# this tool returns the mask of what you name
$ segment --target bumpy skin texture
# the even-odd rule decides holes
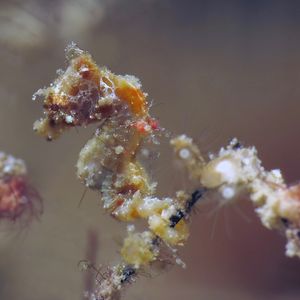
[[[43,97],[43,106],[45,110],[45,117],[35,122],[34,129],[39,134],[50,140],[57,138],[68,128],[78,126],[82,126],[101,121],[120,115],[120,111],[124,108],[125,104],[131,115],[136,117],[137,120],[145,122],[145,127],[151,121],[147,119],[148,113],[148,109],[145,94],[141,91],[139,82],[134,76],[121,76],[115,75],[105,68],[99,68],[88,53],[81,50],[71,43],[66,50],[66,55],[69,65],[65,71],[60,71],[59,77],[47,88],[38,90],[33,97],[34,101],[37,97]],[[150,132],[151,126],[148,129]]]
[[[98,124],[95,134],[84,146],[80,152],[77,164],[77,176],[86,187],[100,192],[104,208],[117,220],[125,222],[131,222],[137,219],[147,219],[150,228],[142,233],[135,233],[132,226],[128,227],[128,236],[124,241],[121,253],[123,261],[118,265],[109,269],[101,282],[97,284],[97,290],[90,295],[90,299],[116,299],[120,289],[135,278],[139,269],[152,264],[156,261],[162,260],[160,250],[163,244],[174,247],[183,244],[188,236],[187,215],[174,223],[170,221],[171,216],[184,207],[187,197],[182,191],[179,197],[159,199],[154,196],[156,183],[151,182],[145,168],[138,159],[138,155],[146,140],[150,145],[160,131],[157,121],[149,115],[149,106],[138,79],[128,75],[123,76],[114,74],[106,68],[99,68],[88,53],[71,44],[66,50],[68,65],[66,71],[60,71],[57,79],[47,88],[38,91],[34,97],[34,101],[38,96],[43,98],[44,117],[34,123],[34,130],[49,141],[58,138],[63,132],[72,127]]]
[[[67,49],[68,69],[59,72],[59,76],[49,88],[37,91],[36,95],[42,96],[45,116],[33,125],[36,132],[49,140],[57,138],[70,127],[85,126],[96,123],[98,126],[94,135],[84,146],[80,152],[77,164],[77,176],[86,187],[100,192],[104,209],[121,222],[132,222],[138,219],[145,219],[149,226],[143,233],[135,232],[134,225],[128,225],[128,235],[121,250],[122,260],[118,265],[108,268],[101,276],[101,280],[97,282],[96,290],[87,296],[92,300],[108,300],[119,299],[121,289],[129,283],[133,282],[142,270],[159,262],[163,268],[165,262],[174,261],[179,264],[185,265],[176,255],[175,247],[183,245],[189,234],[187,222],[193,207],[209,190],[216,190],[224,203],[230,203],[243,189],[248,192],[259,216],[266,227],[283,231],[288,239],[286,254],[290,256],[300,256],[299,228],[300,208],[300,184],[289,188],[284,181],[279,170],[266,171],[262,166],[254,147],[243,147],[235,138],[227,147],[220,150],[218,154],[210,156],[208,160],[204,159],[199,149],[188,136],[182,135],[170,140],[177,159],[187,168],[190,178],[198,182],[199,188],[190,195],[178,190],[175,197],[159,199],[155,195],[156,183],[151,182],[146,169],[137,158],[146,141],[151,144],[160,130],[158,124],[149,114],[149,107],[139,81],[135,77],[115,75],[106,68],[99,68],[88,53],[71,44]],[[166,258],[164,250],[168,249],[171,254]]]
[[[205,159],[191,138],[184,135],[173,138],[170,142],[178,161],[186,168],[191,179],[198,183],[199,188],[190,195],[182,191],[177,192],[175,197],[159,199],[155,195],[156,183],[151,182],[146,170],[138,159],[138,155],[145,141],[151,143],[160,129],[156,120],[149,115],[149,107],[138,79],[132,76],[115,75],[106,68],[99,68],[88,53],[71,44],[65,49],[69,67],[64,71],[59,71],[59,76],[49,87],[38,91],[34,96],[34,100],[39,96],[43,97],[44,117],[34,123],[34,129],[38,134],[50,140],[56,139],[68,128],[93,124],[98,126],[94,135],[84,146],[80,152],[77,164],[77,176],[86,187],[100,192],[104,209],[121,222],[132,222],[138,219],[145,219],[148,223],[148,229],[141,233],[135,232],[134,225],[128,225],[128,235],[121,250],[122,261],[117,265],[96,274],[101,276],[101,280],[97,280],[95,291],[86,296],[91,300],[111,300],[120,298],[120,289],[135,280],[141,269],[158,264],[163,268],[171,261],[184,265],[182,261],[176,256],[174,247],[183,245],[189,235],[187,222],[193,207],[202,196],[211,190],[219,193],[222,204],[232,203],[242,191],[247,191],[264,226],[284,232],[287,238],[286,255],[291,256],[300,256],[300,185],[287,186],[279,170],[265,171],[254,147],[244,147],[234,138],[226,148],[221,148],[217,154]],[[3,177],[14,180],[1,185],[1,158],[0,161],[0,196],[4,195],[0,204],[0,214],[3,208],[14,210],[19,204],[11,200],[11,190],[5,187],[20,187],[12,190],[22,191],[22,185],[18,181],[19,177]],[[167,258],[165,248],[171,253]]]
[[[178,160],[188,169],[190,176],[208,190],[217,190],[220,194],[224,203],[230,203],[230,200],[236,198],[241,191],[248,191],[251,200],[256,207],[256,211],[264,226],[270,229],[274,229],[284,232],[287,239],[286,252],[286,256],[296,256],[300,257],[300,184],[288,186],[285,182],[279,169],[268,171],[264,169],[254,147],[243,147],[235,138],[226,148],[222,148],[217,155],[211,155],[208,161],[204,162],[199,150],[195,150],[196,146],[190,138],[182,134],[170,141]]]

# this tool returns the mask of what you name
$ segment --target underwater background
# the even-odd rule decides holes
[[[185,133],[193,137],[205,154],[216,151],[233,137],[237,137],[246,145],[255,145],[266,169],[280,168],[288,182],[297,183],[300,177],[300,141],[299,137],[300,113],[300,1],[217,1],[141,0],[9,1],[1,0],[0,6],[0,146],[2,150],[24,159],[28,166],[32,181],[44,199],[44,214],[28,228],[7,229],[5,225],[0,230],[0,299],[27,300],[52,300],[83,299],[83,275],[76,264],[86,256],[88,232],[93,231],[98,236],[97,262],[105,265],[117,262],[119,245],[127,228],[102,212],[98,193],[87,192],[81,205],[77,207],[84,189],[76,178],[75,165],[79,151],[92,133],[92,128],[72,130],[56,141],[48,142],[36,136],[32,130],[32,123],[41,116],[42,104],[31,101],[32,95],[37,89],[48,85],[56,76],[56,70],[65,66],[64,49],[69,42],[74,41],[82,48],[90,52],[100,66],[106,66],[117,74],[131,74],[140,78],[149,100],[153,102],[151,112],[171,134]],[[213,206],[208,210],[200,207],[192,219],[190,237],[185,247],[180,250],[181,256],[187,265],[187,270],[176,266],[150,279],[143,275],[127,289],[124,299],[141,300],[182,300],[254,299],[295,300],[300,298],[300,260],[284,257],[284,237],[262,227],[246,197],[239,200],[240,214],[230,207],[214,212]],[[159,186],[159,194],[167,196],[182,188],[192,191],[196,186],[174,165],[168,143],[164,139],[154,152],[154,158],[145,162]]]

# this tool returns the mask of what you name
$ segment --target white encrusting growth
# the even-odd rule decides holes
[[[184,148],[180,150],[179,153],[180,158],[184,159],[188,159],[190,156],[190,151],[187,149]]]
[[[236,183],[238,179],[238,170],[232,161],[224,159],[225,160],[221,160],[215,167],[215,171],[221,175],[222,181],[226,182],[227,183]]]
[[[209,161],[205,163],[203,157],[194,157],[202,154],[197,150],[191,139],[185,136],[179,136],[171,141],[178,158],[188,170],[192,178],[199,181],[202,186],[208,189],[217,190],[221,196],[223,204],[232,203],[232,199],[236,199],[241,191],[248,192],[251,200],[255,206],[255,210],[264,226],[270,229],[277,229],[284,232],[287,239],[286,256],[296,256],[300,257],[300,184],[289,187],[285,183],[280,170],[276,169],[269,171],[264,169],[258,156],[255,147],[244,147],[239,143],[237,139],[233,139],[226,148],[221,148],[218,154],[209,156]],[[180,153],[193,150],[194,155],[189,157]]]
[[[14,176],[25,175],[27,172],[25,163],[22,159],[18,159],[10,155],[3,152],[0,152],[0,178],[2,178],[6,176]]]
[[[221,193],[223,197],[223,198],[227,199],[231,199],[235,197],[236,193],[236,189],[234,187],[228,186],[226,186],[221,189]]]
[[[115,148],[115,153],[118,155],[124,152],[124,147],[120,145],[116,147]]]
[[[71,123],[75,120],[74,119],[71,115],[67,115],[65,118],[66,123],[71,124],[73,124]]]

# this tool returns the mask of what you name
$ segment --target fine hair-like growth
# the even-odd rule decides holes
[[[199,188],[191,194],[181,190],[177,191],[173,197],[159,198],[155,196],[156,183],[151,181],[145,168],[139,160],[138,155],[145,146],[154,143],[162,130],[155,119],[150,116],[146,93],[142,91],[140,82],[137,78],[127,75],[123,76],[114,74],[106,68],[99,68],[93,60],[90,54],[80,49],[73,43],[66,48],[67,70],[59,72],[59,77],[47,88],[39,90],[34,96],[34,101],[37,96],[43,97],[44,117],[34,123],[34,130],[49,141],[59,138],[68,128],[98,124],[92,139],[88,140],[80,152],[77,164],[77,176],[86,187],[100,192],[104,209],[117,220],[129,223],[127,227],[128,235],[124,240],[120,253],[122,258],[119,264],[107,267],[103,272],[97,272],[101,279],[96,281],[96,290],[87,292],[89,300],[113,300],[120,298],[122,288],[134,281],[144,268],[163,268],[172,261],[180,265],[185,266],[176,253],[176,248],[185,244],[189,234],[188,222],[193,206],[205,195],[209,195],[209,191],[217,191],[225,204],[238,197],[240,191],[247,191],[263,224],[268,228],[283,231],[287,238],[286,255],[291,256],[300,256],[299,230],[300,210],[300,186],[287,187],[279,170],[265,171],[254,147],[244,147],[234,138],[227,148],[222,148],[218,154],[210,156],[208,161],[204,159],[200,151],[190,138],[184,135],[173,138],[170,142],[176,157],[189,172],[191,179],[198,181]],[[148,227],[144,232],[137,232],[131,223],[138,219],[146,219]]]

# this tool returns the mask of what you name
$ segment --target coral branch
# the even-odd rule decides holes
[[[150,181],[147,171],[137,157],[146,142],[152,143],[161,130],[156,120],[150,116],[146,95],[142,90],[139,80],[132,76],[115,75],[106,68],[99,68],[88,53],[79,49],[74,43],[66,49],[68,64],[66,71],[60,71],[59,76],[49,88],[39,90],[35,96],[42,96],[45,116],[33,125],[37,133],[51,140],[59,137],[66,129],[77,126],[98,125],[94,135],[84,146],[80,152],[77,164],[77,176],[86,187],[100,192],[104,209],[116,219],[123,222],[132,222],[138,219],[145,219],[148,223],[148,229],[141,233],[135,232],[134,225],[128,225],[128,235],[125,239],[121,251],[122,260],[117,266],[107,268],[104,272],[96,272],[101,278],[97,283],[96,290],[87,296],[92,300],[108,300],[119,299],[121,289],[135,280],[144,268],[159,265],[163,268],[172,260],[178,264],[185,265],[176,254],[176,246],[182,246],[189,236],[188,222],[193,206],[210,190],[218,190],[224,204],[237,197],[240,191],[245,190],[250,194],[250,198],[255,205],[258,214],[266,227],[284,231],[288,240],[286,255],[293,256],[300,256],[299,246],[300,194],[300,186],[287,187],[279,170],[265,171],[254,147],[243,147],[235,138],[227,148],[222,148],[217,155],[212,155],[207,162],[191,138],[183,135],[170,140],[177,158],[186,167],[192,179],[198,181],[199,189],[190,195],[183,191],[178,191],[173,198],[167,197],[160,199],[155,196],[156,183]],[[171,255],[164,255],[167,248]]]
[[[286,256],[296,256],[300,257],[300,185],[288,186],[285,182],[279,169],[268,171],[264,169],[254,147],[244,147],[234,138],[227,148],[222,148],[217,155],[211,155],[209,162],[204,162],[199,150],[194,150],[197,148],[190,138],[183,135],[171,140],[176,156],[188,170],[191,178],[196,180],[204,187],[209,190],[216,190],[220,193],[223,203],[228,203],[237,198],[241,191],[245,191],[249,193],[251,200],[256,207],[256,211],[264,226],[270,229],[275,229],[285,233],[287,239],[286,252]]]

